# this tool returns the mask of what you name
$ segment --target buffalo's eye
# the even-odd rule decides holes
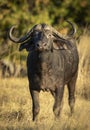
[[[50,38],[52,36],[51,33],[48,33],[47,36],[47,38]]]
[[[38,35],[39,33],[40,32],[36,31],[35,30],[34,35]]]
[[[47,35],[50,37],[53,35],[49,34]]]
[[[49,30],[45,30],[46,34],[48,38],[52,36],[50,31]]]

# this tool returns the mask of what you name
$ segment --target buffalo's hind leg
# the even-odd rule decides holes
[[[32,107],[33,117],[33,121],[37,121],[37,118],[40,110],[39,101],[39,91],[35,90],[30,90],[31,95],[32,99]]]
[[[71,111],[71,116],[74,111],[75,97],[75,88],[77,76],[77,72],[74,76],[73,78],[72,76],[72,78],[69,82],[67,86],[68,86],[69,98],[68,97],[69,103],[69,104]]]

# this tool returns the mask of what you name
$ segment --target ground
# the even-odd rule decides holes
[[[52,110],[53,106],[54,100],[52,96],[49,92],[41,92],[40,95],[40,108],[39,121],[37,124],[32,121],[32,105],[30,93],[29,94],[28,82],[27,78],[7,78],[5,79],[1,79],[0,86],[0,130],[42,130],[89,130],[90,128],[90,101],[83,98],[76,94],[76,98],[75,111],[73,115],[71,117],[70,112],[70,111],[68,103],[68,93],[67,88],[65,85],[65,89],[63,101],[63,107],[61,112],[61,116],[59,120],[57,121],[54,120],[54,115]]]

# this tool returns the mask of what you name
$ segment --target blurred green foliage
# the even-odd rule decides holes
[[[32,26],[38,23],[45,23],[53,25],[56,29],[61,28],[61,25],[65,26],[63,25],[67,24],[63,21],[66,19],[73,21],[77,26],[78,27],[82,27],[89,26],[90,22],[90,0],[50,0],[10,0],[0,0],[0,59],[5,58],[14,59],[19,59],[24,60],[27,54],[26,50],[20,53],[18,51],[18,46],[20,45],[12,44],[8,38],[7,33],[9,29],[12,25],[16,24],[18,25],[19,35],[23,34],[29,30]]]

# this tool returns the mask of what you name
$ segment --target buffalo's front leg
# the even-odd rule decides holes
[[[32,107],[33,117],[33,121],[37,120],[37,116],[38,116],[40,110],[39,101],[39,91],[34,90],[30,90],[31,95],[32,99]]]
[[[53,109],[56,119],[57,118],[60,116],[60,112],[62,107],[62,100],[63,96],[64,86],[59,86],[61,87],[56,88],[55,93],[55,101]]]

